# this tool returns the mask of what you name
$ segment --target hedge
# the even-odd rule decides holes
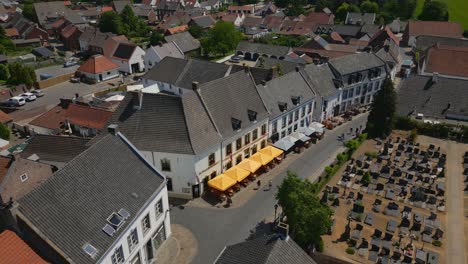
[[[454,136],[458,140],[463,136],[463,142],[468,142],[468,126],[459,126],[448,124],[433,124],[421,122],[408,117],[399,116],[396,121],[395,126],[396,129],[411,131],[415,129],[418,134],[424,135],[437,138],[446,139],[450,136]]]

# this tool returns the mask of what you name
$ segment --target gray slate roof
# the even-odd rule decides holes
[[[58,171],[37,188],[18,201],[19,205],[19,211],[55,245],[76,263],[95,263],[108,250],[119,235],[123,233],[142,207],[164,183],[164,177],[153,168],[149,166],[142,156],[138,155],[128,141],[118,136],[108,134],[100,140],[67,164],[64,168]],[[122,228],[111,237],[102,231],[108,217],[123,207],[131,214]],[[88,242],[97,249],[97,258],[93,259],[83,251],[83,247]],[[137,193],[138,198],[133,198],[132,193]]]
[[[200,47],[200,42],[196,39],[187,31],[185,32],[184,32],[172,35],[169,35],[165,37],[166,42],[175,42],[181,50],[185,53],[195,50],[199,49]]]
[[[363,52],[365,53],[358,53],[331,59],[329,63],[339,74],[344,75],[356,72],[362,71],[373,68],[385,66],[385,63],[374,54]]]
[[[428,36],[423,35],[416,37],[416,49],[424,51],[436,44],[443,45],[451,46],[464,47],[468,47],[468,40],[466,39],[452,38],[446,37]]]
[[[403,81],[399,90],[398,97],[397,111],[399,115],[406,116],[414,111],[414,114],[422,113],[426,116],[436,118],[446,118],[447,114],[453,114],[468,117],[468,98],[467,93],[468,81],[455,79],[443,78],[440,77],[436,83],[431,82],[432,77],[417,75],[419,76],[411,76],[407,79]],[[450,109],[446,110],[446,109],[450,102]]]
[[[310,64],[304,67],[303,71],[305,75],[304,75],[312,86],[313,90],[317,92],[321,96],[325,98],[335,95],[340,92],[335,86],[333,81],[334,77],[330,69],[327,64],[319,65]]]
[[[271,45],[258,43],[254,43],[246,41],[240,41],[236,49],[238,51],[249,52],[253,54],[256,53],[261,54],[274,55],[278,57],[287,55],[289,53],[290,49],[289,47],[283,46]]]
[[[60,164],[64,164],[70,161],[78,155],[87,149],[86,143],[87,144],[89,140],[87,139],[76,137],[52,136],[54,135],[35,135],[30,141],[24,150],[20,154],[21,157],[26,159],[35,153],[39,157],[39,161],[47,163],[51,163],[55,165]]]
[[[164,94],[143,94],[143,102],[141,110],[134,109],[138,106],[138,93],[134,92],[128,93],[115,112],[108,124],[117,124],[120,130],[139,150],[148,151],[173,153],[188,154],[195,154],[200,152],[211,146],[220,142],[220,138],[215,129],[195,92],[191,90],[184,90],[182,96],[176,96]]]
[[[205,28],[210,27],[214,25],[216,21],[209,15],[204,15],[206,16],[203,16],[192,18],[192,21],[199,26]]]
[[[55,1],[51,2],[38,2],[33,4],[38,20],[39,24],[43,26],[47,22],[47,18],[55,18],[59,16],[65,15],[67,9],[64,4],[64,1]]]
[[[232,126],[232,117],[241,121],[241,129],[245,129],[253,124],[249,119],[248,110],[257,112],[257,120],[262,120],[268,117],[268,113],[258,93],[254,82],[251,76],[244,71],[240,71],[226,77],[200,85],[200,90],[199,92],[206,107],[213,119],[217,129],[223,138],[228,138],[237,133]]]
[[[196,81],[202,84],[217,79],[221,78],[229,74],[240,70],[240,67],[232,67],[225,64],[221,64],[203,60],[194,59],[188,60],[170,57],[166,57],[162,60],[142,77],[146,79],[164,82],[180,87],[188,89],[192,89],[192,82]]]
[[[288,109],[291,109],[295,107],[292,101],[292,97],[300,96],[301,103],[308,101],[314,98],[315,96],[310,86],[309,85],[299,72],[294,71],[280,77],[272,80],[266,83],[266,86],[261,85],[257,85],[257,89],[265,104],[270,114],[270,118],[275,118],[283,113],[279,108],[279,102],[287,103]]]
[[[128,5],[131,7],[132,7],[132,5],[131,1],[127,0],[121,0],[117,1],[113,1],[113,6],[115,10],[117,13],[121,13],[127,4]]]
[[[247,264],[282,264],[286,263],[291,264],[316,264],[316,262],[309,256],[290,238],[284,240],[275,235],[271,235],[250,240],[229,246],[227,246],[215,262],[215,264],[236,264],[240,263]]]
[[[347,15],[345,22],[345,24],[359,25],[370,24],[374,24],[376,16],[376,14],[374,13],[358,13],[348,12]]]

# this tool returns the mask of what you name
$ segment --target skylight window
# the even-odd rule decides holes
[[[109,224],[115,228],[117,230],[121,227],[124,222],[124,217],[123,217],[120,215],[113,212],[108,218],[107,220]]]

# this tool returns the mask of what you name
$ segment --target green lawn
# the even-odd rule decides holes
[[[446,0],[444,1],[448,4],[449,12],[449,20],[461,23],[464,29],[468,29],[468,17],[467,13],[468,9],[468,1],[466,0]]]

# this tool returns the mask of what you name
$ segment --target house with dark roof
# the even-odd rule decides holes
[[[466,89],[468,86],[468,80],[464,79],[458,79],[442,77],[436,75],[428,76],[414,75],[404,80],[401,85],[398,95],[397,106],[397,113],[402,116],[416,117],[418,114],[422,114],[424,119],[435,120],[443,122],[448,122],[448,120],[456,120],[468,122],[468,98],[466,95]]]
[[[423,35],[416,37],[416,39],[413,48],[416,51],[420,51],[424,52],[428,49],[436,45],[437,44],[441,46],[465,47],[468,47],[468,40],[464,38],[441,37],[433,36],[428,36]]]
[[[155,13],[153,9],[150,5],[145,5],[142,4],[138,5],[132,6],[133,12],[134,10],[135,15],[141,18],[146,22],[149,24],[153,24],[156,23],[157,19],[156,13]]]
[[[157,1],[156,8],[155,13],[156,11],[156,15],[159,21],[162,21],[166,15],[173,15],[178,9],[181,4],[180,1],[162,0],[159,1]]]
[[[203,16],[193,17],[189,23],[189,25],[196,25],[202,28],[207,29],[211,28],[215,25],[216,21],[209,15],[205,15]]]
[[[160,171],[153,167],[126,137],[118,131],[118,126],[110,126],[108,133],[56,172],[38,187],[15,203],[17,209],[15,216],[20,230],[28,244],[40,253],[46,261],[53,263],[98,263],[149,262],[153,261],[160,246],[171,234],[167,193],[165,177]]]
[[[214,264],[228,264],[249,263],[278,264],[282,263],[297,264],[317,264],[306,252],[289,237],[282,237],[274,233],[273,235],[263,236],[225,247],[214,262]]]
[[[468,80],[468,70],[467,66],[468,56],[468,47],[464,47],[448,46],[437,44],[427,50],[421,57],[418,67],[418,74],[423,75],[435,75],[448,78],[452,78]]]
[[[365,52],[341,57],[330,60],[329,65],[335,77],[335,81],[337,81],[342,89],[340,98],[339,113],[343,112],[354,107],[362,106],[370,104],[373,100],[374,96],[382,86],[387,74],[386,63],[374,54]]]
[[[144,60],[145,51],[140,47],[134,44],[126,42],[120,42],[116,47],[110,59],[119,66],[119,71],[130,74],[144,71],[145,67]]]
[[[81,77],[87,79],[86,81],[95,82],[99,82],[116,78],[120,76],[119,69],[119,65],[118,65],[106,57],[102,55],[98,54],[99,55],[93,55],[80,66],[77,71]]]
[[[60,38],[61,40],[64,45],[65,49],[70,50],[80,50],[79,39],[82,33],[82,30],[78,27],[72,24],[69,24],[62,29],[60,33]]]
[[[268,81],[264,81],[257,85],[257,89],[269,113],[269,139],[273,143],[295,132],[309,126],[312,121],[312,114],[315,107],[315,94],[310,86],[309,82],[304,78],[299,66],[297,66],[296,70]],[[309,132],[307,136],[311,134]]]
[[[182,59],[184,59],[185,56],[183,52],[177,45],[175,42],[169,42],[161,45],[156,46],[152,46],[147,49],[144,56],[145,70],[147,71],[154,67],[159,62],[166,57],[172,57]]]
[[[193,52],[196,52],[201,48],[199,40],[195,39],[188,31],[180,33],[179,33],[172,35],[165,36],[166,43],[167,42],[175,42],[175,43],[182,51],[185,55],[188,55]]]
[[[33,4],[37,16],[38,22],[42,27],[45,27],[47,23],[48,24],[53,22],[57,19],[62,16],[64,16],[67,11],[68,10],[63,1],[53,1],[51,2],[37,2]]]
[[[376,14],[374,13],[360,13],[348,12],[345,20],[345,24],[350,25],[359,25],[374,24],[376,18]]]
[[[6,157],[0,156],[0,204],[10,204],[20,199],[39,186],[53,174],[53,166],[40,162],[23,158],[16,154]],[[5,207],[0,215],[0,231],[6,228],[10,228],[14,229],[15,225],[13,217],[10,210],[10,206]],[[1,260],[4,260],[3,255]]]
[[[47,264],[47,262],[37,254],[34,250],[30,248],[28,244],[23,241],[16,233],[10,230],[6,230],[0,233],[0,243],[2,246],[0,249],[0,254],[2,257],[2,262],[7,263],[26,263]]]
[[[128,0],[117,0],[119,1],[114,1],[112,2],[112,6],[115,12],[119,13],[120,14],[127,5],[131,7],[132,7],[132,2]]]
[[[251,60],[256,61],[260,56],[264,56],[276,59],[284,59],[286,55],[290,52],[290,48],[285,46],[270,45],[268,44],[254,43],[246,41],[241,41],[236,48],[236,55],[242,55],[247,60]]]
[[[80,49],[81,52],[89,52],[92,54],[104,54],[104,44],[107,39],[116,35],[114,34],[109,32],[105,33],[100,32],[99,29],[92,27],[87,27],[83,29],[83,33],[80,36],[78,40],[79,41]]]
[[[416,37],[423,35],[428,36],[444,37],[459,38],[463,38],[463,30],[462,25],[456,22],[438,21],[409,21],[406,27],[402,38],[403,42],[409,46],[413,46],[416,40]]]

